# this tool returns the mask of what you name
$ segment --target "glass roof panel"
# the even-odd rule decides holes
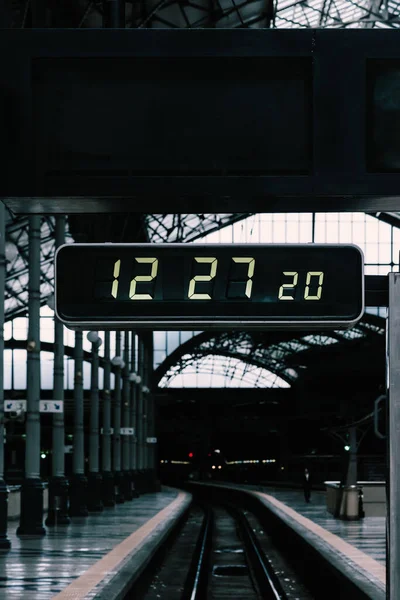
[[[199,387],[208,388],[212,387],[221,388],[258,387],[264,388],[279,387],[290,387],[289,383],[274,373],[266,369],[245,363],[236,358],[216,355],[208,355],[200,357],[185,355],[182,359],[182,364],[171,367],[161,380],[158,386],[165,387],[180,388],[184,387],[189,388]]]
[[[334,344],[339,342],[339,340],[330,336],[326,335],[314,334],[310,334],[303,337],[302,340],[306,341],[308,344],[319,345],[327,345]]]

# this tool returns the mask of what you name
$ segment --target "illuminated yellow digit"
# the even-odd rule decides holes
[[[324,276],[324,272],[319,271],[317,272],[309,272],[307,273],[305,290],[304,297],[305,300],[320,300],[322,293],[322,288]],[[313,296],[309,295],[309,290],[312,276],[318,277],[318,285],[317,294]]]
[[[189,299],[195,299],[210,300],[211,296],[209,294],[201,293],[195,293],[195,288],[196,282],[205,281],[211,281],[215,276],[217,271],[217,267],[218,261],[215,257],[194,257],[194,260],[198,263],[210,263],[210,275],[197,275],[192,278],[189,283],[188,296]]]
[[[254,274],[255,266],[255,259],[251,257],[233,257],[232,260],[236,263],[248,263],[248,270],[247,274],[248,280],[246,284],[245,295],[249,298],[251,298],[252,288],[253,282],[252,278]]]
[[[111,294],[115,299],[117,296],[118,290],[118,286],[119,284],[118,279],[120,272],[121,259],[114,262],[113,276],[114,278],[112,285],[112,289]]]
[[[149,282],[153,280],[157,275],[158,269],[158,259],[153,257],[136,257],[135,260],[139,263],[144,263],[151,264],[151,273],[148,275],[138,275],[131,280],[129,292],[129,298],[132,300],[151,300],[154,298],[149,294],[136,294],[136,287],[138,282]]]
[[[278,299],[281,300],[294,300],[294,296],[284,295],[285,289],[289,288],[293,288],[297,285],[298,279],[298,272],[283,272],[283,275],[287,276],[291,276],[294,278],[293,279],[292,283],[286,283],[281,285],[279,289],[278,295]]]

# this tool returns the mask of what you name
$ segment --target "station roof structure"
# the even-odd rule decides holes
[[[225,0],[144,0],[125,3],[126,28],[397,28],[400,24],[400,2],[392,0]],[[362,321],[350,330],[325,334],[264,334],[237,332],[212,334],[206,333],[199,334],[173,352],[156,371],[154,381],[167,388],[174,373],[188,370],[207,356],[225,356],[228,365],[239,358],[246,366],[242,376],[254,387],[265,387],[265,372],[271,373],[289,386],[306,381],[305,373],[318,366],[321,349],[331,353],[335,347],[347,356],[347,351],[357,350],[360,360],[367,358],[360,350],[362,346],[373,349],[384,344],[384,319],[367,314]],[[66,242],[85,241],[191,242],[209,233],[248,217],[249,213],[203,214],[138,214],[127,217],[116,215],[75,215],[67,220]],[[6,241],[7,271],[6,281],[5,312],[6,321],[28,313],[28,217],[11,215],[7,210]],[[103,26],[102,1],[59,0],[47,14],[48,27],[96,28]],[[53,292],[53,268],[55,219],[51,216],[42,217],[41,243],[41,296],[43,305]],[[7,26],[15,28],[27,28],[35,26],[35,13],[44,4],[38,0],[13,0]],[[381,213],[372,215],[395,227],[400,227],[400,213]],[[103,235],[112,231],[107,240]]]
[[[131,28],[302,28],[398,28],[400,23],[399,3],[395,0],[245,0],[236,2],[232,0],[144,0],[140,2],[125,2],[126,27]],[[51,13],[51,27],[102,27],[102,2],[98,0],[85,1],[81,0],[58,0]],[[13,0],[12,5],[11,25],[16,28],[29,27],[31,22],[30,6],[39,7],[44,3],[37,0]]]

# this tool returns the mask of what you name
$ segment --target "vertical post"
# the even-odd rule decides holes
[[[115,496],[117,503],[123,503],[124,499],[122,485],[121,462],[121,436],[120,432],[121,426],[121,361],[121,336],[120,332],[116,332],[116,359],[120,359],[115,363],[115,390],[114,397],[113,426],[114,430],[113,437],[113,468],[114,474]]]
[[[150,458],[151,448],[147,441],[147,437],[149,436],[149,421],[150,405],[151,399],[149,393],[149,383],[150,359],[149,336],[146,334],[143,340],[144,344],[143,380],[143,449],[143,462],[146,491],[150,492],[152,487],[150,481],[151,477],[150,464]]]
[[[386,586],[386,595],[389,600],[400,600],[400,571],[398,567],[400,558],[400,521],[398,517],[398,511],[400,504],[400,471],[398,465],[398,458],[400,454],[400,436],[399,432],[400,426],[400,273],[389,273],[389,305],[387,327],[387,354],[388,412],[388,431],[387,440],[388,446],[387,450],[388,464],[387,491],[387,552],[386,567],[387,571]]]
[[[139,496],[136,487],[137,463],[137,437],[136,414],[137,410],[136,403],[137,402],[136,395],[136,380],[137,376],[136,371],[137,367],[136,362],[136,334],[132,330],[131,335],[131,377],[130,400],[130,425],[133,429],[134,435],[130,437],[130,457],[131,479],[131,485],[132,495],[134,498]]]
[[[149,476],[150,488],[152,492],[160,491],[160,485],[157,476],[157,443],[150,443],[146,446],[148,447],[148,462]],[[153,394],[150,392],[148,397],[147,414],[147,436],[156,440],[155,419],[155,402]]]
[[[26,432],[25,475],[21,489],[21,503],[20,524],[17,530],[17,535],[45,535],[46,531],[43,526],[43,493],[44,487],[40,477],[40,324],[40,247],[41,217],[37,215],[29,216],[29,298],[28,302],[29,312],[29,319],[27,349],[27,399]]]
[[[84,415],[83,392],[83,335],[81,331],[75,331],[75,338],[74,389],[74,433],[73,456],[73,473],[70,484],[70,516],[88,516],[87,503],[87,479],[85,475],[84,440]]]
[[[349,428],[349,444],[350,448],[349,453],[349,458],[348,469],[347,473],[346,486],[357,486],[357,431],[355,426]]]
[[[87,337],[92,344],[91,386],[90,395],[90,421],[89,444],[89,463],[88,486],[88,511],[103,511],[102,492],[102,477],[99,468],[99,390],[98,386],[99,364],[99,348],[101,340],[96,332],[89,332]]]
[[[144,401],[143,395],[144,375],[144,348],[142,336],[138,336],[138,377],[139,381],[137,387],[137,408],[136,419],[137,441],[137,461],[138,473],[137,477],[139,489],[139,492],[143,492],[145,487],[144,482],[144,475],[143,471],[144,467],[143,427]]]
[[[8,490],[4,480],[4,380],[4,301],[0,301],[0,549],[9,549],[11,544],[7,536]],[[0,200],[0,297],[4,299],[5,291],[5,271],[6,267],[5,254],[5,205]]]
[[[124,428],[129,427],[130,421],[130,393],[129,370],[129,346],[130,338],[129,331],[125,331],[124,336],[124,362],[123,375],[122,398],[123,407],[122,412],[122,424]],[[123,480],[124,500],[132,500],[130,465],[130,435],[124,435],[122,438],[122,458]]]
[[[53,416],[52,441],[52,475],[49,481],[49,508],[47,518],[45,522],[47,526],[58,524],[70,524],[70,519],[68,515],[69,505],[68,495],[69,489],[69,485],[64,473],[65,463],[65,455],[64,451],[65,441],[64,412]],[[64,401],[64,348],[63,325],[54,315],[54,381],[53,394],[54,400]],[[65,216],[57,216],[55,226],[55,244],[56,248],[63,244],[65,240]]]
[[[288,422],[286,418],[281,418],[279,425],[279,439],[280,459],[279,463],[280,463],[278,474],[280,480],[287,480],[289,476],[288,470],[289,462],[289,431]]]
[[[102,446],[102,466],[103,488],[103,502],[104,506],[115,506],[114,476],[111,470],[111,406],[110,377],[111,373],[110,352],[110,331],[104,331],[104,380],[103,403],[103,423]]]

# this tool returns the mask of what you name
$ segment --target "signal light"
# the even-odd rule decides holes
[[[191,452],[189,452],[188,456],[190,457],[188,458],[193,458],[193,453]]]

